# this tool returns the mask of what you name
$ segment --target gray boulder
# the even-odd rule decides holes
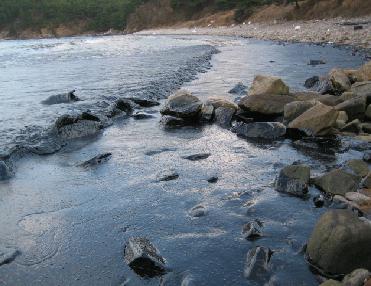
[[[244,277],[251,279],[264,280],[268,278],[269,264],[273,252],[269,248],[258,246],[251,249],[247,254],[244,271]]]
[[[348,172],[342,169],[335,169],[321,176],[314,179],[314,183],[318,188],[327,193],[335,195],[340,195],[345,196],[346,193],[351,192],[356,192],[358,188],[361,181],[361,177]]]
[[[276,179],[275,185],[275,189],[279,192],[287,193],[288,194],[299,197],[305,197],[308,192],[308,187],[310,176],[310,170],[309,166],[303,165],[297,165],[293,164],[295,165],[290,165],[285,167],[281,170],[279,175]]]
[[[50,96],[50,97],[43,101],[42,100],[42,104],[47,105],[51,105],[65,103],[75,102],[80,100],[75,94],[75,90],[74,90],[67,93],[55,95]]]
[[[351,91],[358,96],[367,97],[371,94],[371,81],[365,81],[363,82],[358,82],[353,84],[351,88]]]
[[[359,118],[364,118],[366,109],[366,101],[365,97],[356,97],[343,102],[343,103],[338,104],[335,108],[336,110],[340,111],[344,111],[348,114],[349,120],[353,120]]]
[[[202,108],[202,102],[196,97],[186,91],[179,91],[174,95],[169,97],[169,98],[163,109],[161,111],[162,114],[176,117],[181,118],[187,120],[193,120],[198,119],[200,113]]]
[[[359,268],[371,269],[371,249],[370,245],[371,237],[371,224],[367,221],[361,220],[352,212],[348,210],[330,210],[320,217],[309,239],[307,247],[307,254],[310,262],[326,274],[336,275],[349,273]]]
[[[312,101],[294,101],[289,103],[284,106],[284,121],[288,123],[290,122],[302,114],[309,109],[315,106],[318,102],[314,100],[310,100]]]
[[[124,258],[126,262],[139,276],[143,277],[147,277],[151,278],[157,276],[163,276],[166,272],[165,263],[165,259],[160,255],[158,250],[152,244],[147,238],[139,237],[131,237],[125,247],[124,254]]]
[[[224,128],[229,128],[231,125],[232,119],[236,112],[236,109],[231,108],[227,107],[220,107],[215,110],[215,120],[216,124]]]
[[[266,139],[277,139],[284,136],[286,132],[286,127],[282,123],[276,122],[263,122],[247,123],[239,122],[234,126],[232,127],[232,131],[236,133],[237,135],[245,138]]]

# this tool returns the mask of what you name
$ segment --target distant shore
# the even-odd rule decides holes
[[[329,43],[345,45],[350,45],[354,47],[371,50],[371,15],[366,17],[348,19],[342,18],[338,18],[323,20],[298,21],[261,23],[252,23],[247,21],[239,25],[235,25],[218,27],[191,27],[187,28],[181,27],[175,27],[152,29],[142,31],[135,33],[141,35],[152,34],[176,34],[219,35],[238,36],[268,40],[295,42],[322,43]]]

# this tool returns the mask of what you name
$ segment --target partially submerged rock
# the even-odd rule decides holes
[[[13,173],[11,169],[5,161],[1,160],[0,161],[0,181],[2,180],[6,180],[12,177]]]
[[[285,95],[289,94],[289,88],[280,78],[272,76],[268,76],[258,75],[254,78],[251,88],[249,90],[249,94],[250,96],[255,95],[267,94],[276,95]]]
[[[152,244],[147,238],[139,237],[131,237],[125,247],[124,254],[124,258],[126,262],[139,276],[152,278],[158,276],[163,276],[166,272],[165,263],[165,259],[160,255],[158,250]]]
[[[198,205],[194,207],[189,211],[189,215],[193,217],[201,217],[206,215],[207,213],[207,208],[202,205]]]
[[[338,112],[333,108],[320,103],[318,103],[313,107],[308,110],[295,119],[289,124],[289,128],[299,129],[305,132],[309,135],[315,136],[328,134],[332,127],[334,127],[338,116]]]
[[[279,138],[284,136],[286,132],[286,127],[282,123],[276,122],[262,122],[248,123],[238,122],[232,129],[237,135],[245,138],[266,139],[270,140]]]
[[[344,123],[344,125],[339,129],[343,132],[348,132],[358,134],[362,129],[361,123],[358,118],[348,123]],[[339,126],[339,121],[337,121],[337,126]]]
[[[199,154],[194,154],[186,156],[184,156],[181,158],[192,161],[197,161],[206,159],[210,157],[212,155],[209,153],[197,153]]]
[[[228,93],[232,94],[241,95],[245,94],[247,89],[247,85],[246,87],[242,82],[240,82],[234,86]]]
[[[366,106],[366,102],[365,97],[357,97],[345,101],[342,103],[338,104],[335,108],[336,110],[340,111],[344,111],[348,114],[349,120],[353,120],[359,118],[363,118],[365,115]]]
[[[138,112],[134,114],[131,116],[135,119],[133,120],[142,120],[154,118],[155,117],[151,114],[150,114],[143,112]]]
[[[162,114],[176,117],[181,118],[187,120],[193,120],[198,119],[202,106],[202,102],[198,98],[194,96],[190,93],[186,91],[179,91],[174,95],[169,97],[169,98],[163,109],[161,111]]]
[[[353,213],[347,210],[330,210],[320,217],[310,237],[307,248],[307,254],[310,261],[314,265],[325,274],[334,275],[340,275],[351,272],[356,269],[360,268],[371,269],[371,250],[370,246],[371,236],[371,223],[361,220]]]
[[[20,251],[16,249],[9,247],[0,246],[0,266],[10,263],[15,260],[15,259],[19,254],[20,256]]]
[[[256,220],[253,221],[248,223],[243,226],[242,233],[245,239],[250,240],[255,240],[261,237],[262,237],[262,229],[263,225],[260,221]]]
[[[269,268],[269,263],[273,252],[268,248],[260,246],[259,246],[252,248],[247,254],[244,271],[244,275],[246,278],[253,279],[264,279],[267,275]]]
[[[215,123],[224,128],[229,128],[231,125],[232,119],[235,113],[236,113],[236,109],[231,108],[227,107],[220,107],[215,110]]]
[[[81,164],[80,165],[80,166],[85,168],[94,167],[108,161],[112,157],[112,153],[103,153],[105,154],[101,154],[94,157],[93,158],[86,161]]]
[[[293,164],[295,165],[290,165],[285,167],[281,170],[279,175],[276,180],[275,185],[275,189],[280,192],[286,193],[294,196],[301,197],[305,197],[308,192],[308,187],[310,176],[310,170],[309,166],[303,165],[297,165]]]
[[[74,102],[81,100],[75,95],[75,90],[73,90],[71,91],[63,94],[53,95],[46,99],[47,100],[42,101],[42,104],[49,105]]]
[[[318,188],[327,193],[334,195],[340,195],[344,196],[347,192],[356,192],[358,188],[361,181],[361,177],[348,172],[342,169],[335,169],[321,176],[314,179],[314,183]]]
[[[165,181],[170,181],[175,180],[179,178],[179,173],[173,170],[166,170],[164,171],[163,171],[157,175],[157,180],[161,182]]]
[[[364,177],[368,175],[369,171],[368,164],[362,160],[354,159],[347,161],[346,166],[355,174],[361,177]]]
[[[173,129],[171,128],[176,128],[184,126],[188,123],[187,122],[181,118],[179,118],[171,116],[162,116],[161,121],[160,119],[160,123],[164,128]]]

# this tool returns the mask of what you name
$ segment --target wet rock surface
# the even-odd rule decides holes
[[[237,135],[245,138],[260,139],[276,139],[281,138],[285,135],[286,131],[286,127],[282,123],[274,122],[264,122],[246,123],[242,123],[240,122],[233,126],[232,131],[236,133]]]
[[[197,153],[199,154],[195,154],[184,156],[183,155],[183,159],[185,159],[191,161],[197,161],[204,160],[210,157],[211,155],[211,153]]]
[[[279,192],[281,192],[300,197],[305,197],[308,192],[308,187],[310,176],[310,167],[303,165],[291,165],[287,166],[281,170],[279,175],[275,183],[275,189]]]
[[[48,98],[47,99],[42,101],[42,104],[49,105],[65,103],[68,103],[80,101],[80,100],[75,94],[75,90],[74,90],[64,94],[53,95]]]
[[[244,276],[249,279],[254,278],[258,280],[258,281],[262,281],[267,280],[267,275],[269,275],[268,270],[269,272],[269,264],[271,257],[273,253],[271,249],[264,247],[258,246],[251,249],[247,254],[244,271]]]
[[[170,97],[161,112],[164,115],[168,115],[188,120],[196,120],[201,110],[202,106],[202,102],[196,97],[186,91],[179,91],[178,93]]]

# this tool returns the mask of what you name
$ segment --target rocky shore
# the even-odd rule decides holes
[[[325,43],[331,43],[345,45],[349,45],[360,48],[367,49],[371,49],[371,17],[367,17],[348,19],[340,18],[321,20],[299,21],[284,22],[276,21],[261,23],[253,23],[246,21],[244,24],[218,27],[211,23],[206,27],[194,27],[190,28],[174,27],[140,31],[136,34],[185,34],[208,35],[215,35],[238,36],[269,40],[292,42]]]

